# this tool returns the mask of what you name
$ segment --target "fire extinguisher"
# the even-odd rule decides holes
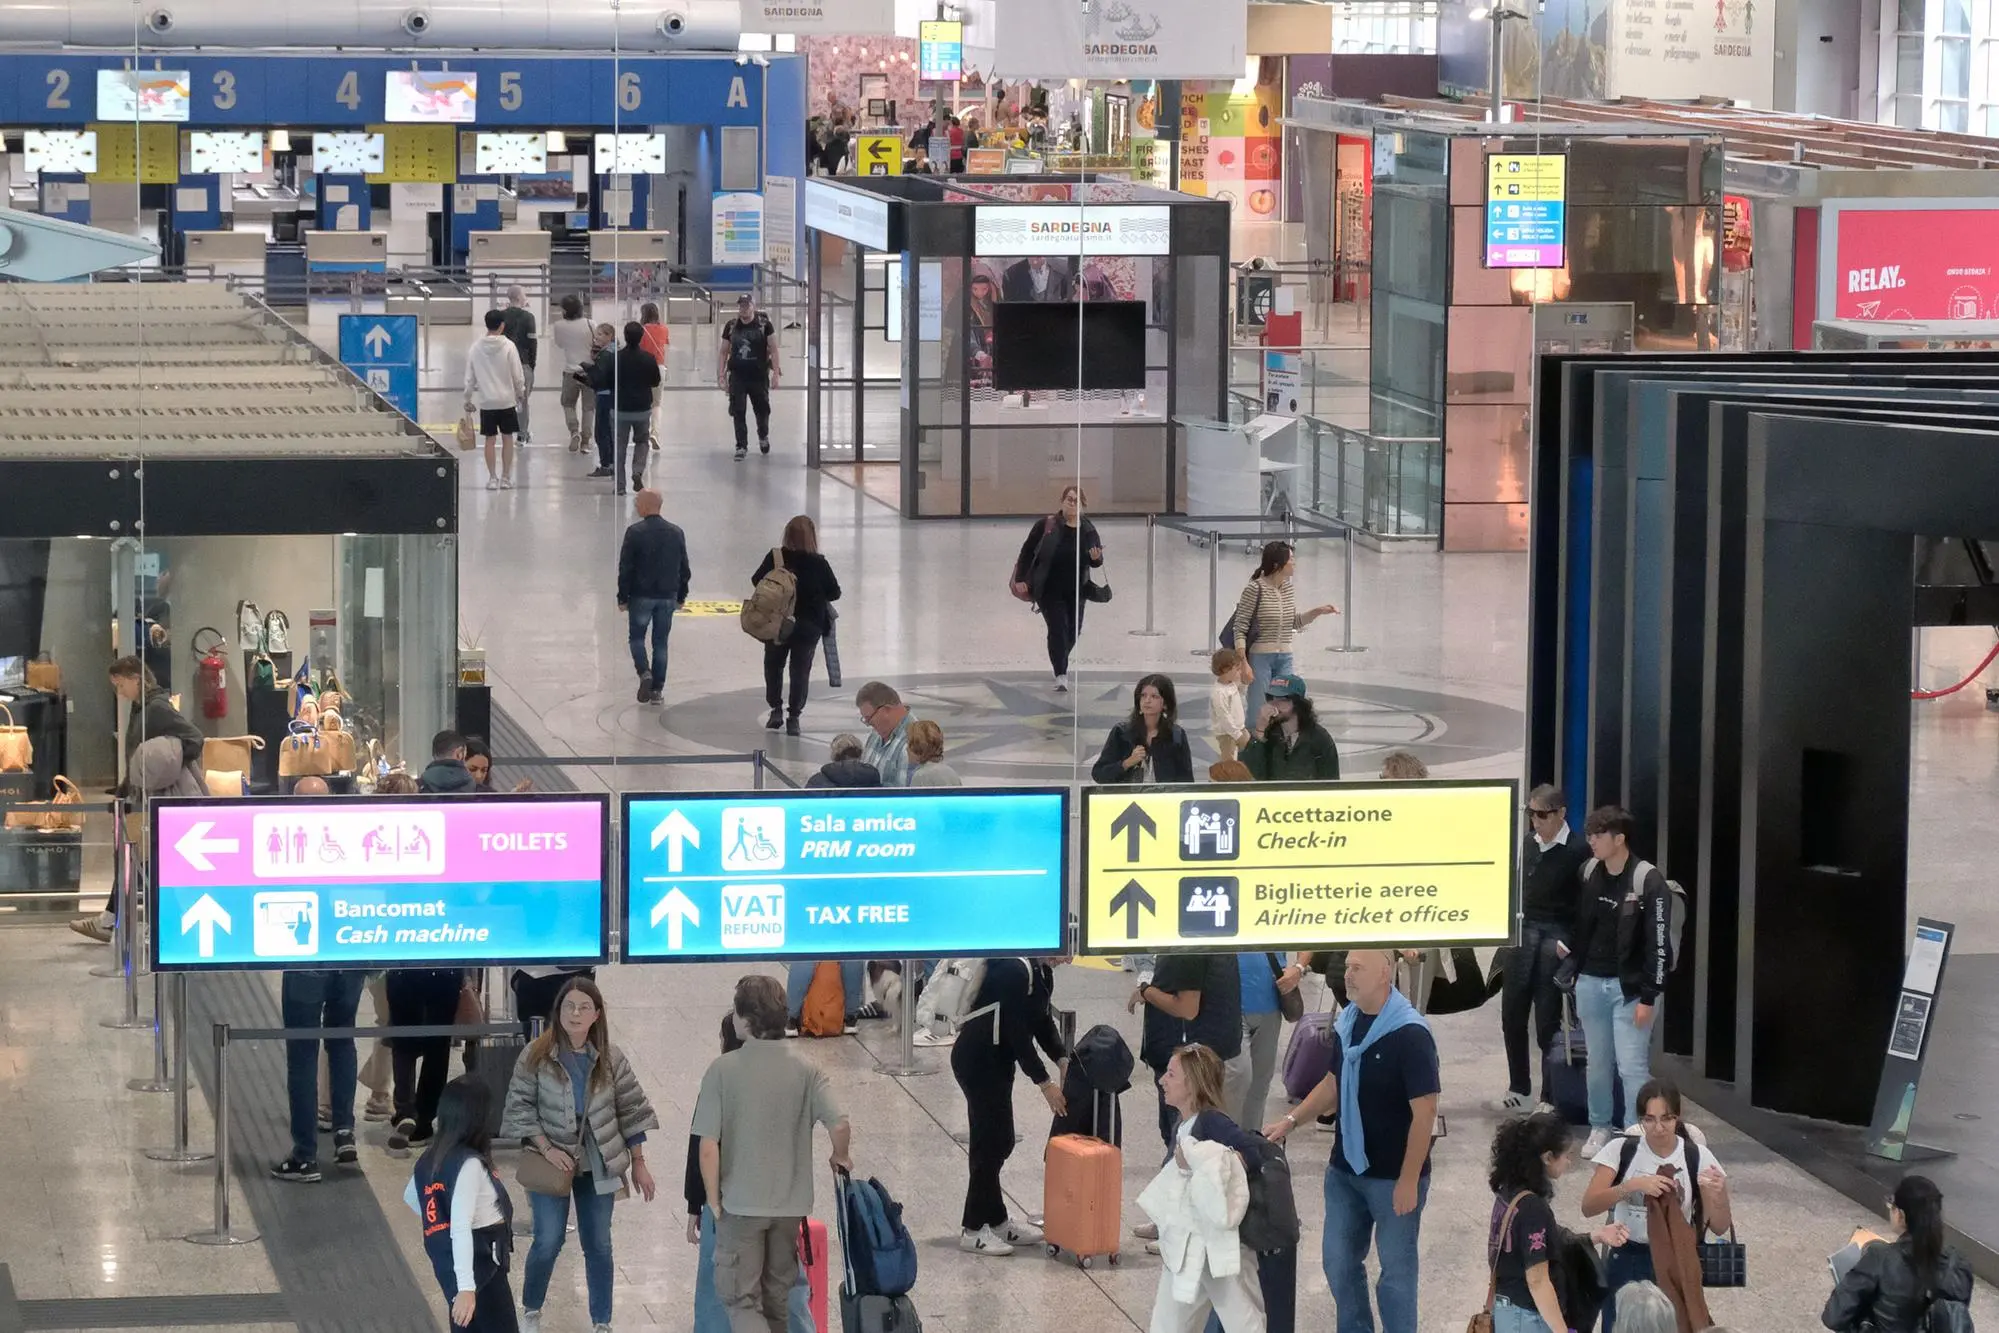
[[[196,631],[191,642],[191,648],[197,660],[195,679],[195,692],[202,717],[210,719],[220,719],[226,716],[228,709],[228,677],[225,653],[226,641],[219,631],[209,626]]]

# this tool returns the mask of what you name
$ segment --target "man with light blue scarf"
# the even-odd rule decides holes
[[[1337,1333],[1417,1333],[1418,1320],[1418,1240],[1429,1180],[1429,1150],[1437,1113],[1440,1077],[1436,1045],[1424,1019],[1394,987],[1394,956],[1382,950],[1361,949],[1348,952],[1344,979],[1350,1002],[1335,1022],[1328,1073],[1293,1111],[1264,1128],[1265,1136],[1280,1141],[1291,1129],[1337,1107],[1338,1123],[1325,1181],[1324,1267],[1337,1310]],[[1375,1292],[1379,1324],[1368,1297],[1364,1264],[1371,1243],[1381,1264]]]

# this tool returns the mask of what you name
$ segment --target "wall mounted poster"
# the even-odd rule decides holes
[[[1240,79],[1244,72],[1247,42],[1247,0],[1008,0],[996,7],[994,74],[1007,78]]]

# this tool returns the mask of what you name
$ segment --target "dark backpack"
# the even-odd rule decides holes
[[[1924,1311],[1920,1333],[1976,1333],[1968,1304],[1951,1299],[1932,1296]]]
[[[1700,1148],[1682,1123],[1676,1132],[1685,1148],[1686,1176],[1690,1183],[1693,1208],[1692,1226],[1697,1240],[1704,1238],[1704,1205],[1698,1182],[1701,1167]],[[1622,1184],[1630,1169],[1642,1136],[1628,1133],[1621,1136],[1619,1163],[1611,1183],[1616,1186]]]
[[[1263,1163],[1259,1174],[1248,1179],[1249,1199],[1239,1230],[1241,1244],[1260,1254],[1290,1249],[1298,1244],[1301,1232],[1288,1158],[1281,1144],[1259,1137]]]
[[[1099,1023],[1088,1030],[1077,1042],[1071,1056],[1071,1068],[1079,1070],[1093,1091],[1116,1095],[1129,1089],[1135,1066],[1133,1053],[1120,1032],[1112,1025]]]
[[[913,1239],[902,1220],[903,1210],[876,1178],[860,1181],[844,1174],[839,1181],[844,1218],[847,1258],[854,1275],[856,1295],[899,1296],[911,1291],[917,1279],[917,1253]]]

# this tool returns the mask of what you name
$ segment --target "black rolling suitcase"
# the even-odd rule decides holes
[[[466,1039],[464,1047],[464,1061],[467,1073],[486,1085],[490,1093],[487,1126],[489,1133],[498,1137],[512,1076],[527,1043],[515,1034]],[[478,986],[484,1011],[490,1016],[493,1010],[487,969],[479,969]]]

